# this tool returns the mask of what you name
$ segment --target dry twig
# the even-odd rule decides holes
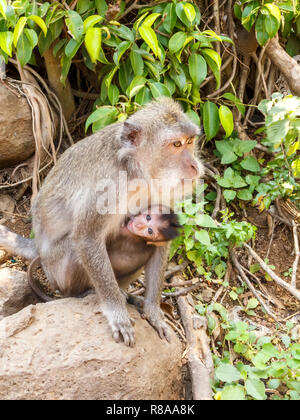
[[[291,285],[283,280],[275,273],[268,266],[256,253],[248,244],[244,244],[244,245],[253,257],[261,266],[266,273],[278,284],[286,290],[291,294],[297,299],[300,300],[300,292]]]

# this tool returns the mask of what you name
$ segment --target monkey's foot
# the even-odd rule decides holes
[[[148,311],[144,310],[142,314],[142,318],[147,320],[154,329],[158,332],[159,336],[162,339],[166,339],[169,343],[171,340],[170,330],[167,324],[164,320],[161,315],[160,310],[156,311]]]
[[[102,311],[106,317],[112,330],[112,335],[114,340],[118,343],[120,342],[120,337],[123,338],[124,343],[126,346],[133,347],[135,344],[135,335],[134,330],[132,326],[134,325],[134,321],[130,318],[126,310],[120,309],[116,310],[110,310],[107,308],[102,308]]]

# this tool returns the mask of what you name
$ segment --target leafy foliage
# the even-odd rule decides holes
[[[277,2],[273,1],[255,0],[242,0],[235,3],[234,8],[235,16],[240,19],[244,27],[249,31],[254,26],[257,40],[260,45],[264,46],[270,38],[273,38],[278,32],[280,30],[283,37],[289,37],[289,42],[286,47],[288,52],[291,55],[296,55],[300,43],[294,52],[296,39],[300,34],[300,7],[299,3],[292,0]]]
[[[300,159],[299,155],[300,145],[299,139],[300,119],[300,98],[291,95],[285,97],[281,94],[277,93],[272,95],[272,100],[268,101],[264,100],[260,103],[259,108],[266,118],[265,123],[266,138],[262,143],[268,147],[275,155],[274,159],[270,160],[262,171],[262,175],[267,178],[272,178],[267,182],[262,183],[256,188],[258,192],[255,202],[260,204],[260,209],[268,208],[271,202],[278,197],[288,197],[296,203],[300,204],[300,188],[299,184],[300,172]]]
[[[184,211],[180,216],[180,221],[183,226],[183,230],[182,235],[175,239],[172,243],[170,258],[176,253],[194,263],[199,274],[203,275],[208,279],[214,274],[217,279],[221,279],[225,274],[227,265],[228,251],[229,247],[238,246],[254,237],[256,228],[249,223],[245,222],[239,222],[235,220],[230,220],[233,214],[223,213],[223,221],[220,223],[215,222],[209,215],[205,213],[205,205],[207,201],[200,203],[194,203],[191,201],[185,201],[184,205]],[[204,189],[208,186],[204,184]]]
[[[138,107],[159,96],[176,96],[183,104],[190,118],[199,124],[199,113],[203,117],[206,135],[209,140],[216,135],[221,124],[229,137],[233,129],[233,120],[231,112],[225,103],[218,109],[217,104],[209,102],[204,108],[199,91],[210,69],[216,80],[216,88],[220,87],[221,56],[214,49],[215,42],[233,42],[227,37],[219,35],[211,30],[199,31],[201,15],[198,7],[190,2],[176,0],[141,9],[132,26],[121,24],[125,3],[121,2],[121,10],[113,20],[106,20],[108,5],[105,0],[80,0],[73,11],[66,3],[48,2],[40,4],[29,0],[18,0],[9,5],[6,0],[0,0],[0,55],[6,61],[15,54],[22,65],[38,63],[37,54],[43,55],[52,45],[54,55],[60,58],[61,66],[61,82],[65,84],[74,58],[82,57],[86,66],[91,70],[95,70],[98,63],[102,64],[99,74],[101,82],[101,92],[94,106],[94,112],[86,122],[86,130],[91,125],[94,132],[116,120],[123,120]],[[234,95],[227,99],[231,106],[242,106]]]
[[[263,336],[258,339],[255,333],[256,327],[250,326],[245,322],[230,322],[227,310],[220,304],[209,305],[205,310],[196,307],[201,314],[206,313],[210,323],[210,330],[212,334],[216,324],[211,315],[215,311],[221,318],[221,327],[225,335],[223,343],[218,343],[223,356],[214,358],[215,366],[215,399],[224,400],[231,400],[236,399],[265,400],[270,394],[272,399],[285,399],[300,400],[300,346],[297,342],[297,327],[288,321],[286,325],[287,334],[278,333],[276,337]],[[230,354],[227,349],[227,344],[232,349],[231,353],[236,355],[235,365],[232,366]],[[257,306],[254,301],[252,307]]]

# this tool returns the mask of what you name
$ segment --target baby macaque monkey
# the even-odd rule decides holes
[[[177,237],[179,233],[178,229],[181,228],[178,217],[171,209],[160,206],[153,206],[129,218],[124,222],[120,229],[119,235],[112,241],[108,245],[108,254],[114,271],[120,287],[124,289],[128,287],[129,283],[137,278],[144,266],[151,257],[154,251],[156,246],[165,246],[168,242]],[[34,267],[39,263],[33,240],[24,238],[8,230],[8,229],[0,225],[0,246],[2,245],[12,253],[17,253],[30,259],[36,257],[30,267],[28,273],[28,279],[31,286],[34,291],[42,301],[50,301],[55,300],[41,291],[39,284],[35,280],[32,274]],[[132,298],[127,301],[140,306],[141,299],[138,300]]]

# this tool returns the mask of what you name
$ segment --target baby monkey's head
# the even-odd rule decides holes
[[[127,224],[127,228],[132,234],[142,238],[149,244],[152,244],[157,246],[162,245],[180,235],[178,229],[182,227],[179,222],[178,216],[170,209],[162,206],[153,206],[144,210],[136,216],[133,216]]]

